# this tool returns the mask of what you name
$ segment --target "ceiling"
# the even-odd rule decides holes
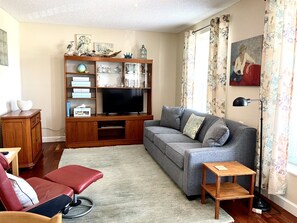
[[[80,0],[0,0],[0,7],[20,22],[59,24],[66,25],[94,27],[100,28],[132,30],[162,32],[177,33],[192,25],[193,25],[229,7],[240,0],[88,0],[84,1]]]

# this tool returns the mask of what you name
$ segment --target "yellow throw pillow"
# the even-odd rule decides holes
[[[192,113],[188,120],[184,128],[183,133],[184,134],[190,137],[190,138],[195,139],[197,134],[202,126],[205,119],[205,117],[198,116]]]

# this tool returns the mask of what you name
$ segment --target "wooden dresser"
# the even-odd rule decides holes
[[[18,155],[19,163],[19,167],[33,167],[36,163],[42,154],[42,144],[41,121],[41,109],[32,109],[28,111],[21,111],[19,110],[7,113],[1,117],[2,128],[3,144],[4,148],[17,147],[22,147]]]

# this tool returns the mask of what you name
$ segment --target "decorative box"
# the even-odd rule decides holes
[[[78,108],[74,108],[74,117],[90,117],[91,115],[91,108],[84,108],[76,107]]]

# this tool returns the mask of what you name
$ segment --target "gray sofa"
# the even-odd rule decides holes
[[[203,146],[204,138],[211,126],[220,118],[216,116],[200,113],[191,109],[186,109],[181,112],[180,117],[175,117],[177,121],[180,120],[179,129],[174,128],[162,125],[162,120],[167,117],[163,110],[161,120],[149,120],[144,122],[144,145],[147,151],[167,174],[189,198],[190,197],[201,194],[202,164],[206,162],[229,161],[237,161],[254,170],[254,162],[256,143],[256,129],[247,126],[241,123],[226,119],[222,119],[226,124],[229,130],[229,135],[227,141],[221,146]],[[196,115],[205,117],[203,124],[195,138],[195,140],[183,134],[184,127],[192,113]],[[237,182],[246,188],[249,187],[249,177],[239,177]],[[207,182],[215,182],[214,174],[207,174]],[[223,181],[228,179],[221,179]]]

